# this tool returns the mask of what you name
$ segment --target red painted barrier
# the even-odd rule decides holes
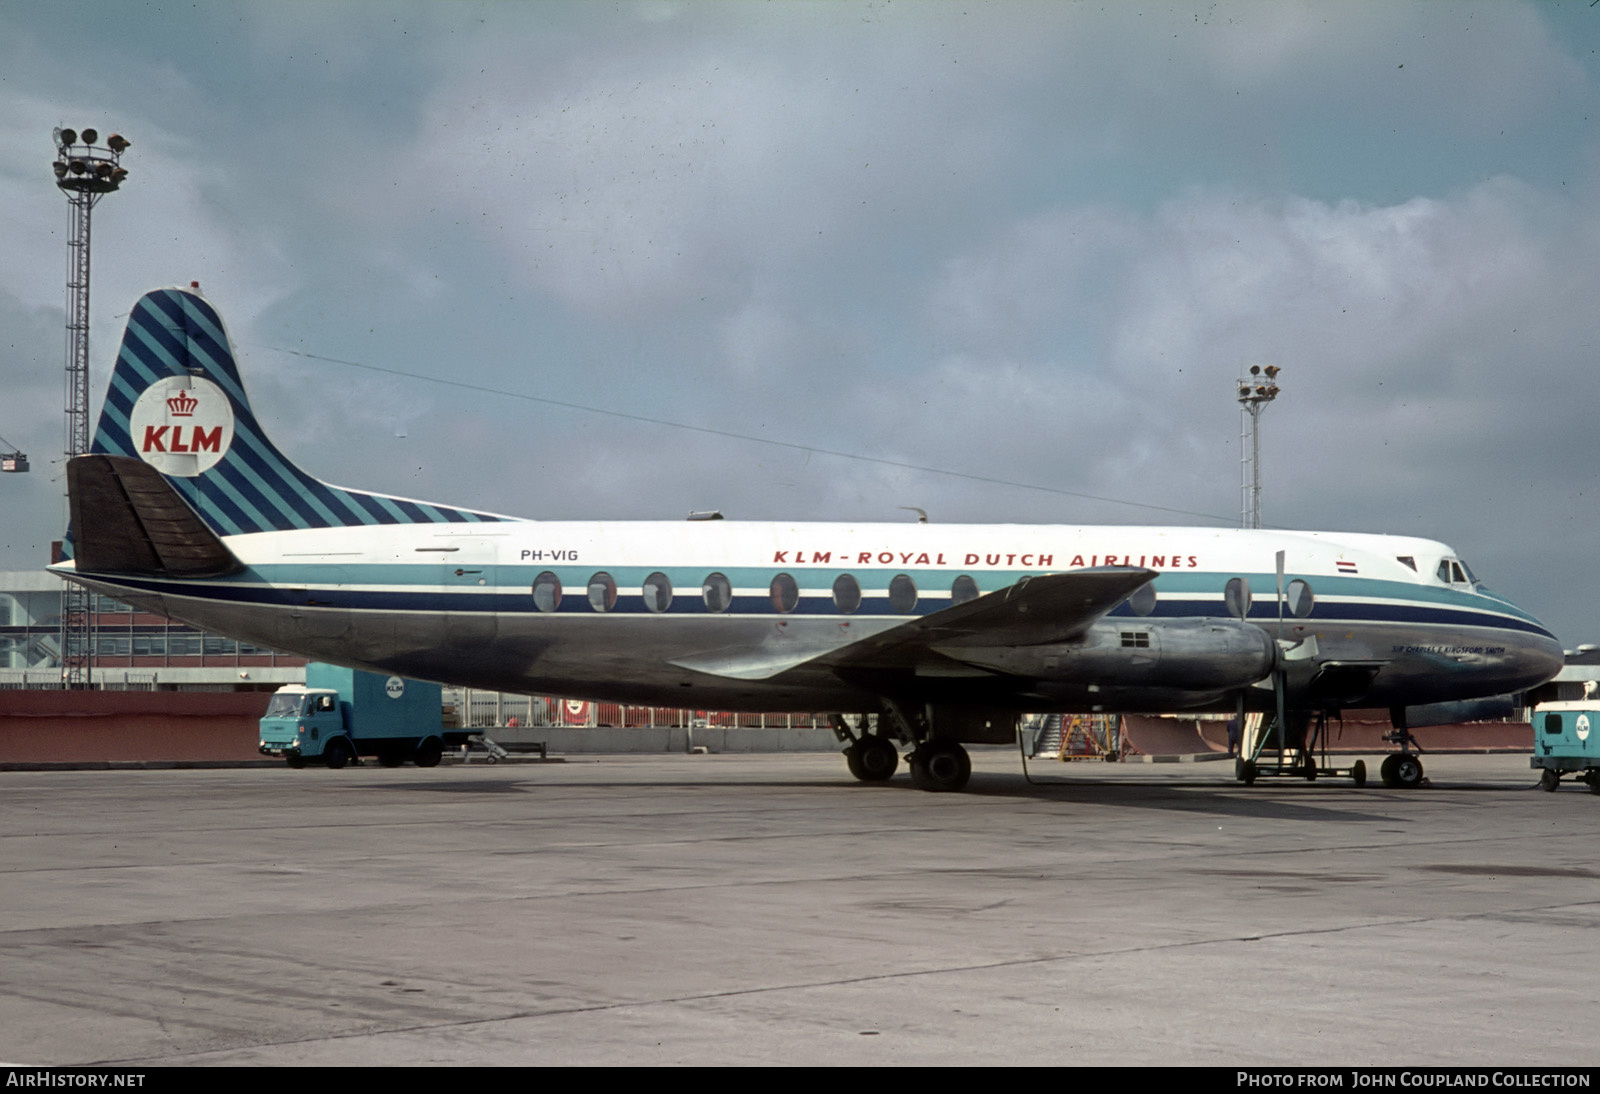
[[[157,692],[0,690],[0,763],[102,762],[135,761],[210,762],[258,759],[259,722],[271,694],[260,692]]]

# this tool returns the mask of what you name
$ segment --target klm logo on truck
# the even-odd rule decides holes
[[[130,415],[129,432],[139,456],[164,474],[187,477],[198,476],[218,463],[233,443],[234,419],[230,400],[218,385],[202,377],[172,376],[156,381],[141,394]]]

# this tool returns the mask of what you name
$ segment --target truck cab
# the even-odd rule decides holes
[[[311,689],[301,685],[287,685],[275,692],[261,721],[258,750],[265,755],[283,756],[291,767],[302,767],[307,759],[322,757],[327,742],[344,733],[344,723],[337,691],[330,689]],[[341,767],[350,760],[336,747],[339,761],[334,765]]]

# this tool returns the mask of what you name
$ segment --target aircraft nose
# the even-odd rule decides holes
[[[1518,675],[1522,681],[1513,690],[1524,690],[1536,687],[1555,677],[1565,665],[1565,654],[1559,642],[1545,635],[1536,635],[1519,644],[1515,652],[1514,661]]]

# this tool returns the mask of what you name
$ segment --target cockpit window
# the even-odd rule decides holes
[[[1470,586],[1477,584],[1476,578],[1466,566],[1459,559],[1445,558],[1440,561],[1436,573],[1439,580],[1447,584],[1456,584]]]
[[[1397,561],[1415,571],[1417,568],[1414,556],[1397,556]]]

